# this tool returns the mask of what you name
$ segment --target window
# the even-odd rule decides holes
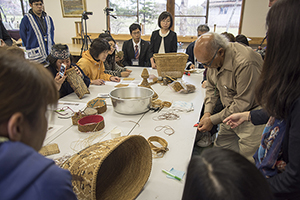
[[[225,31],[234,34],[232,35],[237,35],[239,30],[239,26],[242,7],[242,0],[209,0],[209,5],[208,25],[213,31],[214,29],[214,25],[216,25],[216,32],[220,33],[225,32]],[[204,6],[206,6],[205,3]]]
[[[201,24],[205,24],[206,22],[206,8],[203,6],[204,0],[175,0],[175,25],[174,29],[177,34],[177,35],[186,36],[197,36],[197,27]]]
[[[30,8],[28,0],[0,0],[1,4],[0,6],[1,18],[4,25],[7,30],[19,29],[19,27],[21,20],[23,17],[24,13],[27,13]]]
[[[196,30],[198,25],[207,23],[211,30],[220,33],[225,31],[236,35],[238,34],[242,5],[242,0],[170,0],[171,4],[174,5],[174,11],[170,11],[171,13],[175,13],[174,24],[174,29],[178,36],[196,36],[197,32]],[[111,33],[116,34],[128,34],[129,32],[128,28],[133,22],[142,24],[142,33],[149,35],[153,32],[151,31],[158,29],[157,21],[159,14],[167,8],[166,0],[109,0],[109,6],[114,9],[113,15],[117,16],[117,19],[110,18]]]
[[[109,7],[114,9],[114,11],[110,13],[118,19],[111,17],[110,22],[111,33],[116,34],[129,34],[129,27],[132,23],[136,23],[141,24],[142,29],[142,33],[145,34],[150,35],[154,29],[158,29],[157,20],[160,13],[166,9],[166,1],[158,0],[109,0]]]

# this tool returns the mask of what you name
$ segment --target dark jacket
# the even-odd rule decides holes
[[[149,42],[146,41],[141,39],[140,45],[139,60],[139,66],[148,67],[150,67],[150,46]],[[132,61],[130,60],[135,58],[135,54],[133,44],[133,42],[131,38],[130,40],[128,40],[123,43],[122,50],[124,52],[124,56],[123,65],[126,66],[132,66]]]
[[[37,152],[32,148],[20,142],[15,142],[7,141],[0,144],[0,189],[1,199],[10,200],[40,199],[47,200],[65,200],[63,199],[73,200],[77,199],[75,194],[73,193],[71,181],[72,178],[70,172],[55,165],[54,161],[46,158]]]
[[[169,53],[173,52],[176,53],[177,51],[177,34],[171,30],[170,30],[169,34],[165,37],[164,38],[165,53]],[[157,31],[153,31],[150,40],[150,55],[152,58],[153,54],[158,53],[160,46],[162,38],[159,34],[159,30],[155,30]]]
[[[189,70],[191,65],[193,65],[191,64],[195,65],[195,60],[194,51],[195,41],[191,43],[190,43],[186,49],[186,52],[185,53],[189,56],[186,64],[186,69]],[[199,63],[198,68],[204,68],[202,64]]]
[[[282,147],[283,159],[286,163],[285,171],[272,177],[267,180],[274,194],[277,199],[300,199],[300,137],[300,98],[298,98],[293,104],[290,109],[290,113],[287,119],[285,119],[286,123],[286,129],[283,141]],[[268,114],[262,110],[255,111],[250,111],[252,124],[258,125],[263,124],[267,122],[269,118]]]
[[[190,43],[186,49],[186,54],[189,56],[187,61],[186,68],[188,70],[191,68],[189,67],[193,64],[194,66],[195,64],[194,49],[195,41],[191,43]]]
[[[11,46],[12,44],[13,43],[11,38],[9,34],[4,26],[2,22],[2,20],[0,20],[0,39],[1,39],[7,44],[5,45]]]
[[[71,86],[67,80],[66,78],[65,80],[61,87],[59,91],[60,97],[61,98],[73,92],[74,92],[74,91]],[[81,72],[84,78],[83,79],[83,80],[87,87],[89,87],[90,83],[90,81],[89,77],[86,76],[80,67],[75,64],[72,63],[71,65],[72,67],[77,66],[78,68]],[[56,75],[59,72],[56,70],[56,66],[51,65],[50,64],[47,68],[52,74],[55,79]]]

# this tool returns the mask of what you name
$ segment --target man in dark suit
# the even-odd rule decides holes
[[[150,44],[146,41],[141,39],[141,28],[139,24],[137,24],[133,23],[129,28],[132,39],[128,40],[123,43],[122,50],[124,53],[123,65],[126,66],[137,66],[150,67],[150,55],[149,48]]]

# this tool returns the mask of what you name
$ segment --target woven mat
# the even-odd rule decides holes
[[[122,87],[126,87],[130,85],[128,84],[119,84],[115,86],[117,88]]]
[[[124,78],[122,79],[126,81],[131,80],[135,80],[135,78]]]
[[[52,155],[55,154],[60,153],[60,151],[58,145],[55,143],[51,144],[48,145],[44,146],[43,146],[39,152],[41,155],[46,156]]]

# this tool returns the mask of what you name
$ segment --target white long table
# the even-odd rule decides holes
[[[180,119],[176,120],[170,120],[156,121],[152,119],[168,110],[164,108],[160,113],[150,111],[144,114],[134,115],[124,115],[114,112],[113,107],[108,104],[106,112],[102,114],[105,122],[105,128],[99,133],[82,133],[78,131],[77,126],[72,125],[71,119],[59,119],[56,113],[51,124],[60,125],[63,127],[49,138],[48,136],[43,144],[57,143],[60,149],[60,153],[48,157],[51,158],[57,158],[67,154],[74,154],[87,146],[83,145],[89,145],[112,138],[108,133],[116,127],[122,130],[122,136],[127,135],[143,135],[146,139],[152,136],[158,136],[164,138],[168,143],[169,151],[165,154],[163,158],[159,158],[153,159],[152,171],[148,181],[145,185],[144,189],[136,199],[146,200],[159,199],[163,200],[168,199],[181,199],[185,181],[185,177],[180,181],[167,178],[162,169],[170,170],[172,168],[185,172],[192,153],[194,143],[196,128],[192,126],[197,122],[199,116],[205,93],[201,86],[202,74],[192,74],[189,76],[183,75],[183,80],[196,86],[196,92],[188,94],[179,94],[174,92],[167,86],[163,86],[157,83],[151,86],[159,96],[160,100],[173,102],[180,101],[192,102],[194,106],[194,111],[188,112],[179,112]],[[103,86],[97,86],[91,85],[89,89],[91,93],[86,95],[80,99],[73,93],[61,99],[63,101],[85,103],[94,98],[100,93],[109,93],[114,87],[115,83],[107,83]],[[169,125],[175,130],[174,134],[170,136],[166,135],[163,131],[157,132],[153,129],[160,125]],[[135,78],[134,83],[142,82],[141,73],[143,68],[137,67],[128,67],[133,71],[130,76]],[[97,134],[96,139],[83,143],[79,146],[81,140],[93,137],[91,134]],[[157,71],[148,67],[149,74],[157,75]]]

